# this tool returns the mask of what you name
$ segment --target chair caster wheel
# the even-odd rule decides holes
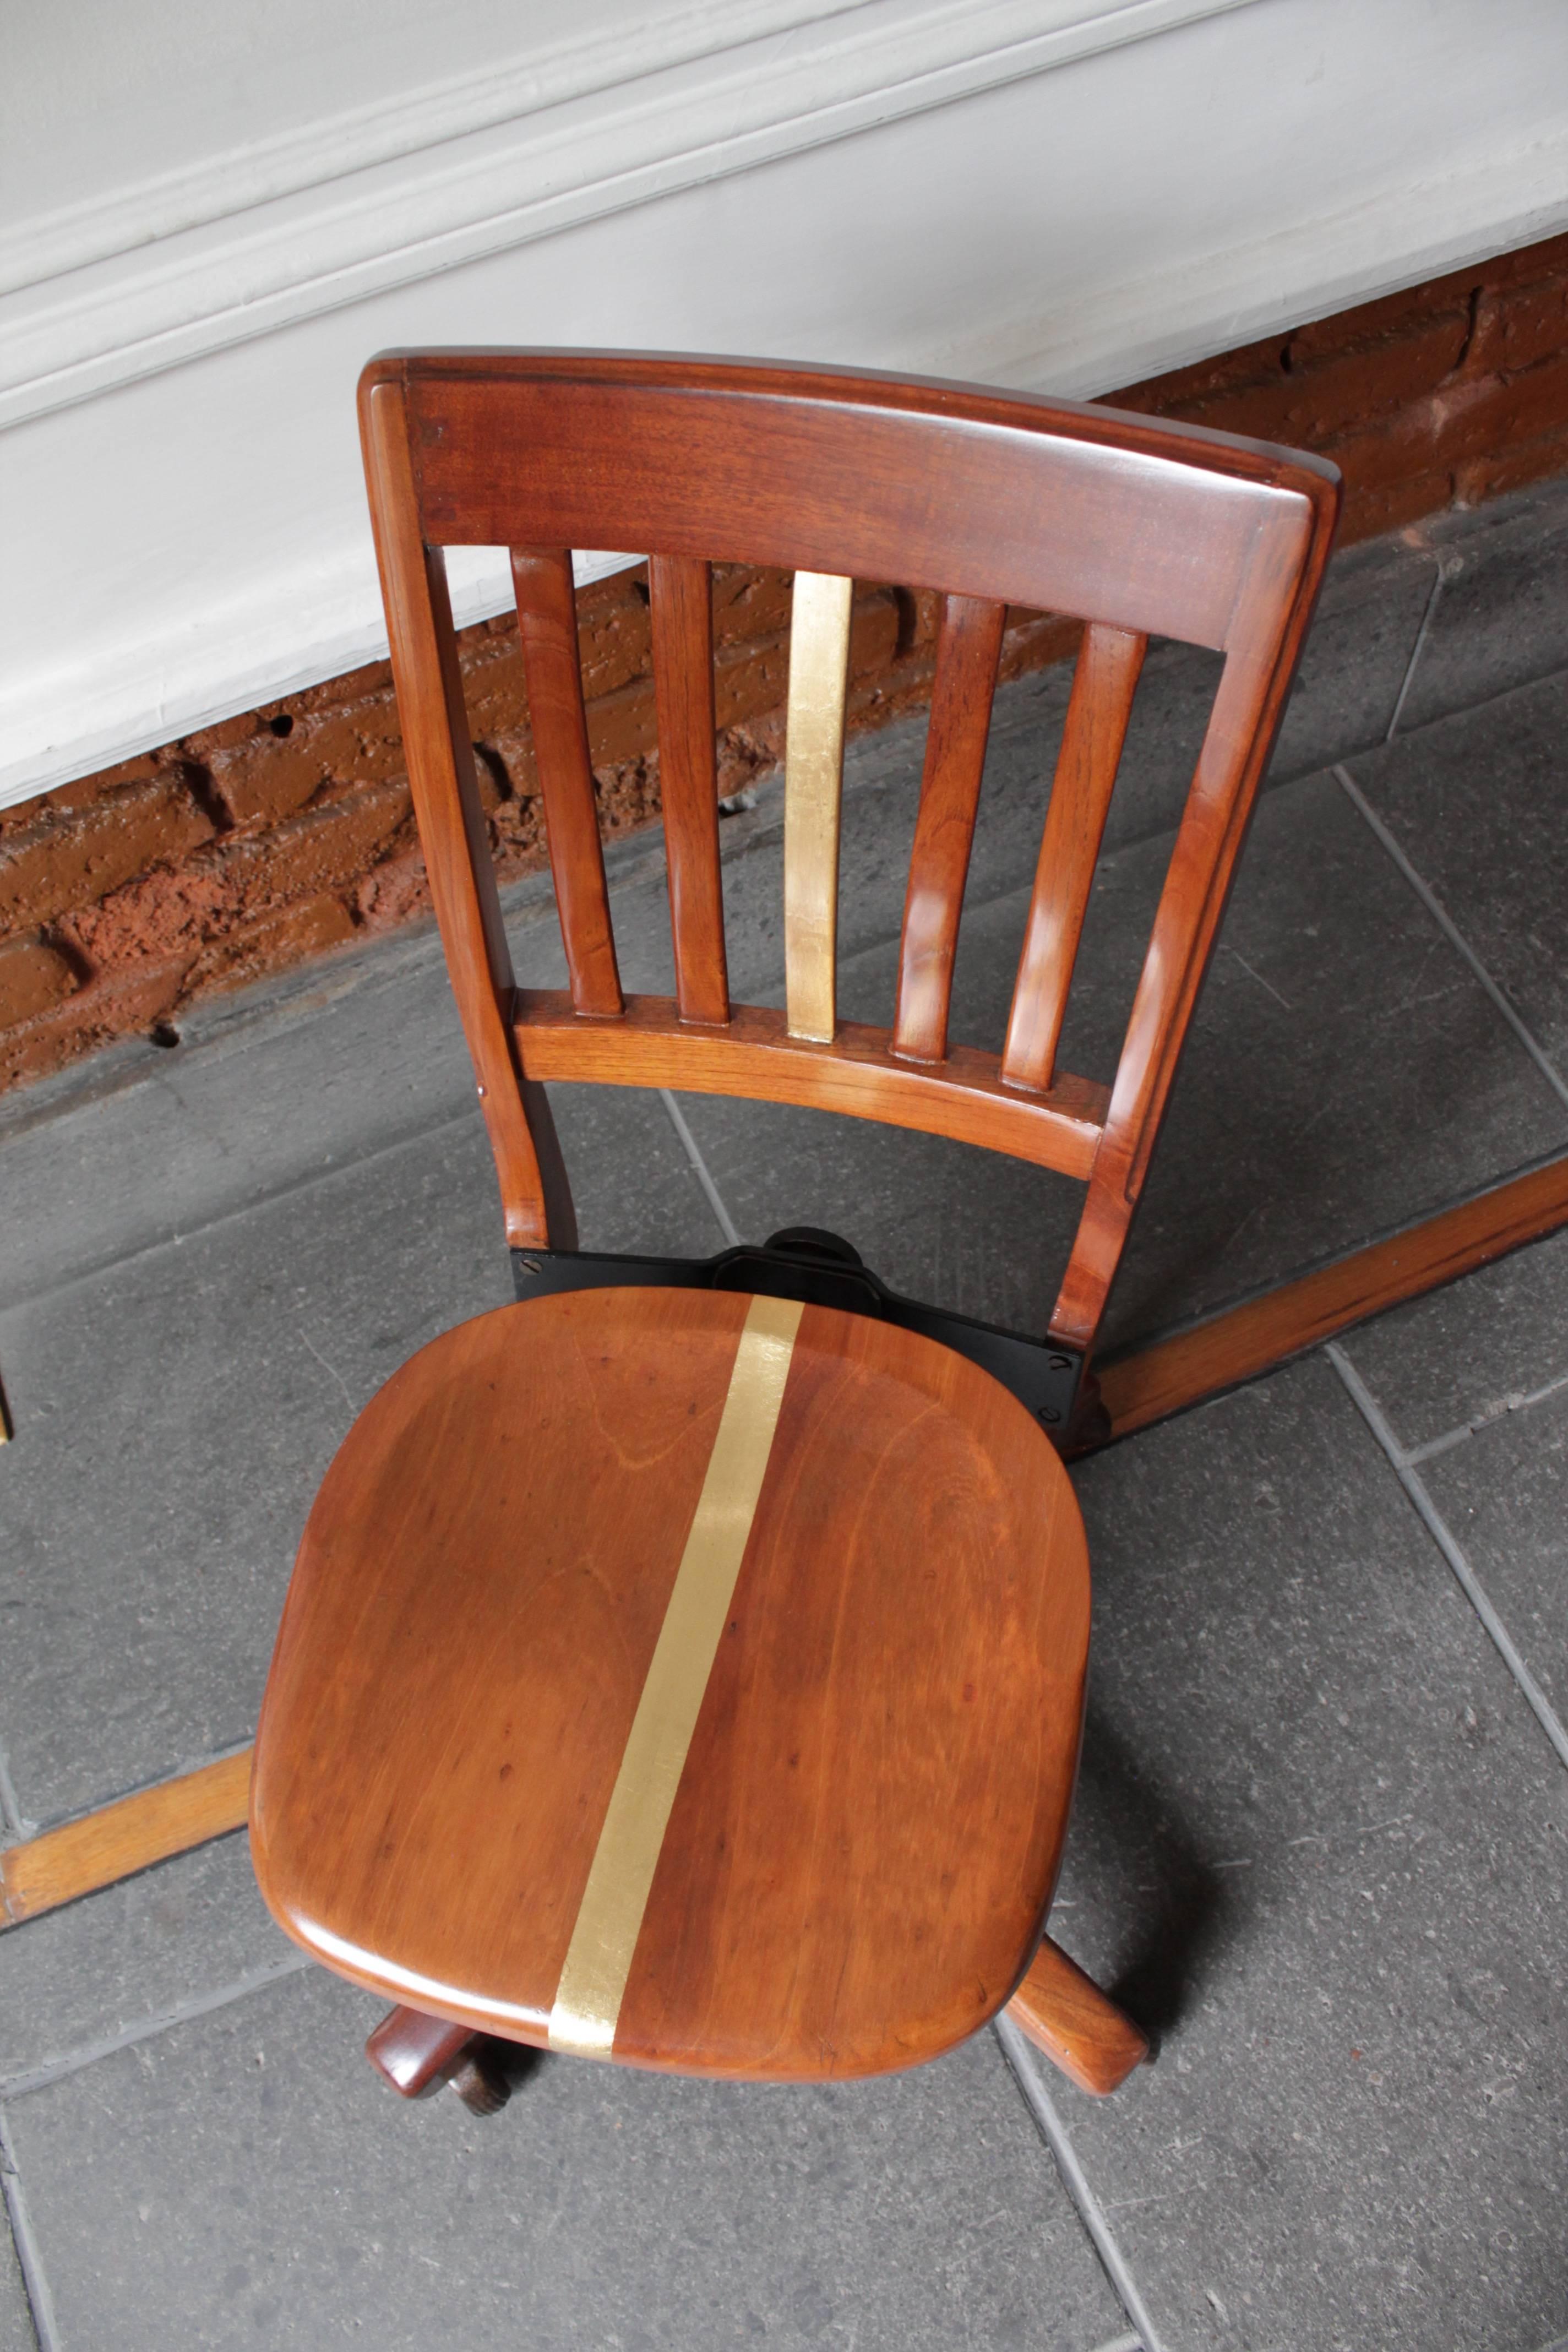
[[[494,2047],[479,2041],[469,2049],[448,2079],[467,2109],[475,2116],[487,2116],[500,2112],[510,2099],[512,2085]]]

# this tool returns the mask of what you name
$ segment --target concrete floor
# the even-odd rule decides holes
[[[0,2352],[339,2344],[710,2352],[738,2345],[1145,2352],[1538,2352],[1568,2345],[1568,1234],[1392,1315],[1254,1387],[1107,1451],[1076,1472],[1097,1578],[1093,1683],[1082,1780],[1053,1932],[1160,2033],[1158,2062],[1097,2105],[989,2033],[932,2067],[865,2086],[739,2091],[548,2059],[498,2120],[477,2124],[452,2096],[405,2108],[359,2055],[376,2003],[307,1965],[266,1918],[234,1837],[0,1937],[0,2158],[14,2244],[0,2245]],[[0,1361],[18,1433],[0,1456],[0,1826],[8,1839],[248,1739],[300,1521],[352,1416],[407,1352],[510,1292],[491,1173],[437,949],[420,934],[198,1012],[173,1052],[131,1044],[0,1106]],[[1358,551],[1338,562],[1247,853],[1113,1310],[1116,1344],[1150,1337],[1568,1147],[1568,494],[1558,488]],[[1062,1181],[952,1145],[768,1107],[561,1088],[557,1107],[588,1245],[698,1253],[795,1221],[836,1225],[895,1285],[1021,1326],[1047,1309],[1079,1196]],[[1150,660],[1095,896],[1066,1065],[1108,1075],[1213,673],[1207,659],[1170,646]],[[1067,680],[1052,672],[1000,698],[961,961],[955,1034],[984,1044],[999,1034]],[[843,1011],[885,1020],[922,730],[911,725],[853,753],[846,807]],[[725,827],[736,994],[779,995],[778,797]],[[658,985],[668,955],[658,840],[615,852],[616,919],[629,984]],[[524,981],[553,980],[560,956],[544,891],[527,885],[508,908]]]

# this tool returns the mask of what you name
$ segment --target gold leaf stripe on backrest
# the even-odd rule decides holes
[[[786,730],[784,864],[784,920],[788,1034],[798,1038],[831,1044],[836,1032],[836,959],[839,828],[847,669],[853,581],[842,576],[797,572],[794,582]]]
[[[549,2028],[550,2047],[603,2057],[611,2053],[618,2015],[667,1826],[732,1597],[768,1463],[803,1308],[797,1301],[756,1297],[745,1319],[708,1469],[601,1832],[559,1981]]]

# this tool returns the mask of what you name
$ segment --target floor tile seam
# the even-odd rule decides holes
[[[1364,1251],[1393,1242],[1453,1211],[1472,1206],[1510,1184],[1552,1167],[1565,1156],[1561,1141],[1521,1162],[1489,1176],[1473,1189],[1468,1188],[1422,1211],[1414,1220],[1407,1217],[1279,1275],[1272,1276],[1198,1311],[1121,1341],[1094,1360],[1100,1370],[1171,1341],[1186,1337],[1224,1318],[1272,1295],[1276,1291],[1341,1266]],[[1372,1310],[1365,1319],[1373,1320],[1403,1305],[1419,1303],[1428,1293],[1422,1292],[1413,1300],[1399,1299]],[[1519,1244],[1519,1252],[1556,1236],[1560,1227]]]
[[[1402,1449],[1402,1458],[1407,1466],[1414,1468],[1426,1461],[1453,1450],[1468,1440],[1559,1394],[1568,1384],[1568,1371],[1563,1372],[1530,1392],[1512,1392],[1491,1407],[1485,1409],[1468,1421],[1412,1448]]]
[[[1415,679],[1421,655],[1425,647],[1447,579],[1463,567],[1463,556],[1457,553],[1440,552],[1430,551],[1434,567],[1434,574],[1415,636],[1396,696],[1384,738],[1384,742],[1393,742],[1397,733],[1399,721]]]
[[[248,1751],[255,1744],[255,1731],[252,1727],[244,1735],[215,1749],[182,1759],[151,1776],[97,1796],[84,1804],[72,1805],[68,1811],[34,1820],[24,1815],[17,1801],[17,1819],[23,1843],[83,1822],[128,1800],[148,1795]],[[175,1859],[172,1854],[159,1860]]]
[[[658,1095],[727,1245],[731,1248],[739,1245],[740,1236],[727,1206],[675,1095],[668,1088],[658,1088]]]
[[[1336,763],[1331,772],[1373,835],[1451,945],[1468,965],[1494,1006],[1564,1107],[1568,1109],[1568,1081],[1537,1040],[1442,903],[1369,803],[1343,763]]]
[[[1447,1562],[1561,1762],[1568,1769],[1568,1730],[1531,1670],[1471,1563],[1447,1524],[1417,1471],[1409,1465],[1380,1407],[1342,1350],[1331,1340],[1322,1349],[1394,1471],[1407,1497]]]
[[[333,1179],[361,1171],[391,1156],[452,1129],[479,1123],[480,1115],[476,1105],[403,1133],[358,1156],[342,1159],[298,1176],[191,1224],[94,1261],[89,1265],[32,1288],[16,1291],[0,1300],[0,1314],[37,1304],[164,1251],[180,1248],[226,1225],[266,1210]]]
[[[1111,2285],[1130,2321],[1143,2352],[1168,2352],[1155,2326],[1140,2288],[1047,2090],[1036,2053],[1020,2030],[1005,2012],[993,2019],[993,2030],[1029,2112],[1058,2168],[1058,2173]]]
[[[21,1842],[32,1834],[37,1827],[24,1813],[12,1775],[7,1743],[0,1738],[0,1831],[7,1843]]]
[[[225,1985],[197,1993],[108,2035],[103,2035],[0,2082],[0,2103],[10,2102],[49,2087],[109,2057],[241,2001],[315,1965],[309,1953],[293,1951]]]
[[[0,2104],[0,2185],[39,2352],[59,2352],[60,2340],[50,2288],[5,2110]]]

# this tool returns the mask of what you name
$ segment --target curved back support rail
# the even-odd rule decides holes
[[[1234,437],[1088,406],[904,378],[633,354],[484,351],[383,355],[360,384],[365,461],[411,782],[438,919],[500,1175],[508,1236],[513,1245],[574,1245],[570,1202],[542,1081],[570,1078],[765,1097],[953,1136],[1060,1170],[1089,1188],[1048,1336],[1087,1354],[1103,1311],[1327,558],[1339,501],[1338,474],[1323,462]],[[892,1019],[885,1031],[837,1020],[835,973],[840,790],[851,597],[857,578],[938,590],[944,599]],[[1057,1051],[1096,858],[1145,647],[1153,634],[1220,650],[1223,667],[1110,1088],[1057,1070]],[[1005,1037],[997,1055],[947,1043],[953,960],[1007,604],[1077,615],[1085,623]],[[795,573],[785,776],[785,1012],[731,1004],[725,956],[715,776],[710,564],[715,560],[782,567]],[[623,995],[617,969],[584,712],[569,551],[605,544],[647,549],[677,993],[673,1000]],[[463,544],[510,546],[537,762],[570,984],[563,993],[515,989],[478,796],[440,549]]]

